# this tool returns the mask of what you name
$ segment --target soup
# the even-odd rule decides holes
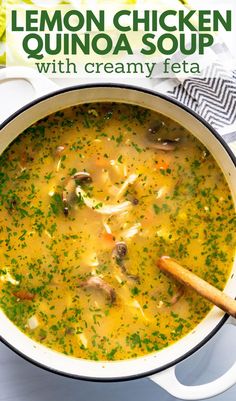
[[[220,169],[205,147],[182,127],[175,122],[150,110],[127,104],[110,103],[80,105],[53,114],[36,123],[22,133],[1,155],[0,226],[1,249],[0,254],[0,304],[5,313],[25,334],[48,347],[71,356],[93,360],[119,360],[138,357],[160,350],[186,335],[204,318],[212,305],[189,289],[183,287],[158,269],[156,263],[160,256],[169,255],[218,288],[223,289],[231,271],[235,248],[235,211],[228,186]]]

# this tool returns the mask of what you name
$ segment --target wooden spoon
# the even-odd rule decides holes
[[[178,281],[191,288],[208,300],[230,315],[236,318],[236,301],[227,295],[210,284],[179,264],[168,256],[163,256],[157,261],[157,266],[163,271],[168,273],[174,277]]]

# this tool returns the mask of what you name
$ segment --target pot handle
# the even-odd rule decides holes
[[[10,67],[4,68],[0,70],[0,82],[13,79],[22,79],[28,81],[32,86],[35,91],[35,98],[46,94],[59,88],[58,86],[46,77],[40,74],[32,68],[26,67],[19,67]]]
[[[170,368],[150,377],[150,381],[151,380],[160,386],[164,389],[170,394],[175,397],[184,400],[197,400],[204,399],[216,396],[222,393],[227,390],[231,387],[236,383],[236,361],[229,369],[227,372],[217,379],[209,383],[201,385],[191,386],[187,386],[179,382],[175,372],[176,366]],[[234,325],[236,325],[236,319],[230,318],[227,323]]]

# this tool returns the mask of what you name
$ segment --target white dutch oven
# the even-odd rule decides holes
[[[0,335],[3,342],[24,358],[43,368],[69,377],[94,381],[117,381],[128,380],[147,376],[177,398],[193,400],[211,397],[219,394],[236,383],[236,363],[222,376],[213,382],[198,386],[186,386],[180,383],[175,374],[175,368],[178,363],[192,354],[208,341],[226,322],[235,323],[230,319],[215,306],[207,316],[193,331],[176,343],[156,353],[147,356],[125,361],[109,362],[97,362],[73,358],[53,351],[27,337],[0,311]],[[214,130],[205,122],[192,112],[181,105],[166,97],[144,89],[110,84],[95,85],[75,87],[54,91],[35,100],[22,108],[3,122],[0,128],[0,153],[25,129],[38,120],[61,109],[85,102],[113,101],[130,103],[149,108],[165,115],[176,121],[187,129],[203,143],[213,155],[223,171],[231,190],[236,204],[236,163],[234,155]],[[5,69],[0,72],[0,82],[12,77],[20,77],[30,80],[39,96],[53,89],[53,84],[45,78],[29,77],[29,72],[25,69],[13,69]],[[236,290],[236,262],[231,275],[224,291],[229,295],[235,298]]]

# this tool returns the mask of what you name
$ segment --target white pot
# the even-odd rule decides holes
[[[222,326],[229,318],[215,306],[207,316],[195,329],[182,339],[167,348],[147,356],[125,361],[103,362],[97,362],[75,358],[58,353],[32,340],[24,334],[0,311],[0,334],[2,341],[20,355],[37,365],[56,373],[75,378],[98,381],[117,381],[128,380],[147,376],[177,398],[193,400],[211,397],[219,394],[236,383],[236,363],[220,378],[210,383],[198,386],[185,386],[178,381],[175,374],[175,365],[192,354],[208,341]],[[236,203],[236,161],[234,156],[223,140],[210,126],[194,113],[176,102],[162,95],[144,89],[110,84],[101,84],[97,85],[70,87],[66,89],[58,90],[39,98],[28,104],[4,121],[0,128],[0,153],[25,129],[38,120],[61,109],[85,102],[113,101],[130,103],[149,108],[163,114],[176,121],[187,129],[203,143],[213,155],[223,171],[232,192],[233,198]],[[53,89],[53,84],[45,78],[41,78],[33,73],[29,76],[30,70],[13,68],[0,71],[0,82],[9,77],[22,77],[31,81],[37,92],[41,94]],[[225,290],[228,295],[235,297],[236,287],[235,263],[231,276],[228,281]]]

